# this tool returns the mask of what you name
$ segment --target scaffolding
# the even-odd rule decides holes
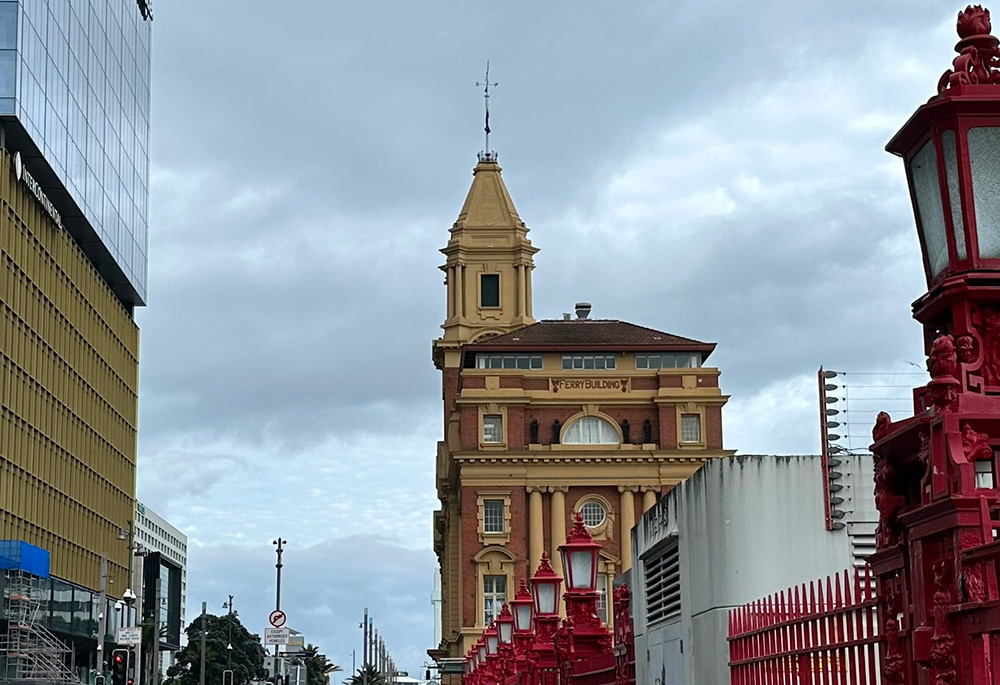
[[[40,578],[24,571],[14,569],[6,571],[3,598],[4,617],[7,622],[7,633],[0,636],[0,682],[24,685],[78,685],[79,681],[67,665],[67,657],[70,651],[60,640],[41,624],[43,604],[41,600]]]

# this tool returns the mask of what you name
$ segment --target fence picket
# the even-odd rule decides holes
[[[733,610],[729,613],[730,668],[732,685],[876,685],[876,647],[878,639],[876,620],[876,601],[871,585],[870,569],[847,571],[782,590]]]

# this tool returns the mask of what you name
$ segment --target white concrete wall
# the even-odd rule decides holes
[[[852,565],[852,548],[848,530],[826,532],[823,508],[824,483],[818,456],[739,456],[710,461],[644,515],[632,532],[634,567],[633,602],[638,682],[655,684],[660,676],[659,660],[662,649],[664,672],[683,670],[683,679],[666,680],[669,685],[717,685],[729,682],[727,632],[729,610],[784,588],[844,570]],[[643,555],[648,555],[672,535],[678,537],[681,577],[681,614],[678,627],[681,650],[666,649],[673,629],[645,626]],[[845,466],[854,472],[851,519],[873,520],[874,500],[865,494],[864,474],[871,472],[871,457],[848,457]]]

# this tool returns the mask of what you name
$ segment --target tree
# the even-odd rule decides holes
[[[227,648],[229,641],[230,619],[232,623],[232,644],[231,657],[234,685],[245,685],[254,679],[264,680],[268,675],[264,665],[266,653],[258,635],[250,634],[235,614],[231,616],[206,615],[206,683],[221,683],[230,657],[230,652]],[[176,663],[167,670],[168,679],[163,685],[198,685],[200,673],[202,619],[199,615],[186,629],[187,645],[176,653]]]
[[[357,673],[346,680],[347,685],[388,685],[388,682],[383,674],[379,673],[372,664],[368,664],[362,669],[358,669]]]
[[[341,671],[341,667],[329,661],[326,656],[318,653],[318,647],[311,644],[307,644],[302,651],[315,653],[313,657],[308,657],[304,659],[306,667],[307,677],[307,685],[330,685],[330,674]]]

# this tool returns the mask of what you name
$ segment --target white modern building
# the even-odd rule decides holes
[[[874,536],[878,515],[874,505],[872,460],[870,456],[845,456],[838,467],[843,528],[827,531],[823,497],[827,482],[818,456],[768,456],[752,455],[713,459],[647,511],[632,531],[633,563],[630,580],[638,683],[681,685],[716,685],[729,682],[728,619],[730,610],[775,592],[863,564],[866,556],[874,551]]]
[[[167,644],[161,654],[161,672],[165,672],[174,660],[174,652],[170,649],[179,647],[185,629],[187,536],[146,505],[137,500],[135,515],[135,543],[138,550],[147,554],[139,566],[142,582],[136,583],[139,607],[148,606],[151,599],[144,596],[149,593],[150,580],[160,586],[161,602],[161,623],[168,626],[168,631],[175,639]],[[159,569],[149,568],[148,560],[155,557],[158,552]],[[179,591],[179,598],[170,596]]]

